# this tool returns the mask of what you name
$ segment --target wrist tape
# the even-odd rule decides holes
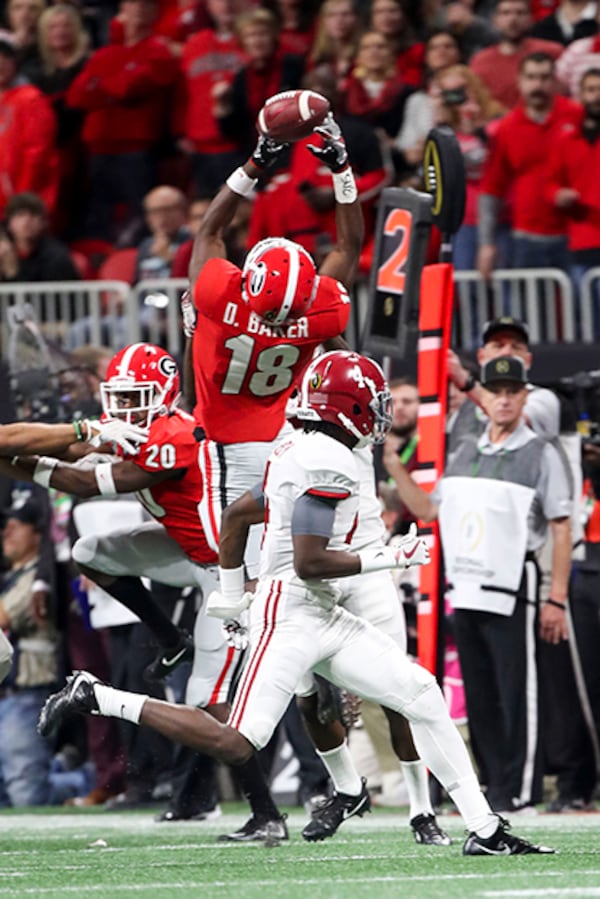
[[[257,183],[257,179],[251,178],[242,167],[238,167],[227,179],[226,184],[232,192],[244,197],[248,197],[253,191]]]
[[[367,573],[399,567],[397,560],[397,552],[386,546],[375,549],[370,549],[362,550],[357,553],[361,562],[361,573]]]
[[[94,470],[95,476],[100,495],[113,496],[118,492],[115,485],[112,473],[112,463],[99,463]]]
[[[243,566],[238,566],[237,568],[229,569],[219,568],[220,591],[222,595],[227,602],[233,605],[240,601],[245,591],[245,578]]]
[[[58,460],[50,457],[40,456],[37,462],[33,474],[33,481],[37,484],[47,489],[50,487],[50,480],[53,472],[58,463]]]
[[[338,204],[350,204],[356,201],[358,196],[356,185],[352,169],[349,165],[340,172],[332,174],[335,199]]]

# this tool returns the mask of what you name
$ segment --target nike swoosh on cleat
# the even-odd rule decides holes
[[[362,799],[358,806],[357,806],[352,809],[344,809],[343,811],[342,820],[345,820],[354,815],[357,814],[367,801],[367,797],[365,795]]]
[[[166,667],[170,667],[180,660],[180,659],[187,651],[187,647],[184,647],[174,656],[168,659],[163,656],[161,660],[161,665],[164,665]]]
[[[511,854],[510,848],[505,845],[503,849],[497,850],[490,848],[486,847],[480,843],[478,845],[479,849],[483,851],[485,854],[494,855],[506,855]]]

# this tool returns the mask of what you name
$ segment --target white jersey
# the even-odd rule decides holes
[[[373,545],[381,545],[386,543],[386,532],[381,513],[381,504],[376,492],[376,488],[372,446],[367,446],[359,449],[354,449],[352,453],[356,461],[359,475],[360,487],[358,524],[352,538],[351,551],[355,552]]]
[[[295,502],[304,494],[337,499],[333,529],[328,548],[334,550],[348,550],[357,521],[359,501],[359,476],[355,454],[342,444],[320,432],[305,433],[297,431],[271,454],[265,474],[265,527],[261,552],[260,578],[275,578],[287,582],[303,583],[295,574],[293,562],[293,546],[290,538],[292,518]]]

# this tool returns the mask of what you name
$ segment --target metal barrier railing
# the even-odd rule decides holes
[[[0,284],[0,351],[6,355],[10,335],[7,323],[7,307],[31,304],[43,334],[67,350],[85,343],[103,344],[118,349],[127,343],[143,339],[161,344],[177,357],[181,355],[184,342],[181,326],[179,299],[189,283],[186,278],[145,280],[132,287],[123,281],[89,281]],[[453,345],[459,349],[471,349],[479,344],[485,321],[503,314],[512,315],[527,322],[530,332],[531,343],[581,340],[590,342],[594,340],[594,294],[599,296],[598,323],[600,327],[600,267],[588,271],[581,281],[579,292],[580,322],[577,313],[575,291],[568,275],[563,270],[550,268],[535,269],[496,270],[489,283],[484,282],[477,271],[457,271],[454,276],[456,288]],[[368,303],[368,283],[359,282],[353,292],[352,322],[348,332],[349,342],[355,346]]]
[[[506,269],[494,271],[490,282],[485,282],[477,271],[455,271],[454,276],[456,291],[455,331],[453,343],[458,347],[467,349],[478,345],[485,321],[503,315],[509,315],[527,322],[529,329],[531,343],[564,341],[573,343],[578,337],[574,289],[569,275],[560,269],[548,268],[526,269]],[[586,334],[591,334],[591,330],[584,329]]]
[[[595,335],[600,334],[600,267],[594,267],[589,269],[584,273],[578,286],[579,290],[579,303],[581,314],[582,341],[591,343],[595,341]]]
[[[0,346],[3,357],[7,354],[10,337],[7,308],[30,306],[44,336],[66,349],[71,349],[84,343],[104,344],[118,349],[127,342],[138,339],[140,334],[139,317],[131,301],[132,295],[130,285],[120,281],[74,281],[66,282],[13,283],[0,285]]]

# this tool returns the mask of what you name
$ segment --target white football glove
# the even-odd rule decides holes
[[[237,619],[241,613],[248,609],[254,598],[254,593],[248,591],[244,592],[240,598],[236,600],[231,600],[225,597],[220,591],[214,590],[209,594],[206,604],[206,613],[208,616],[222,619],[226,621],[230,619]]]
[[[358,555],[361,561],[361,573],[365,573],[388,569],[407,568],[418,565],[428,564],[430,560],[429,550],[425,539],[417,535],[416,526],[413,522],[410,527],[409,533],[395,541],[395,545],[391,543],[376,549],[368,549],[360,551]]]
[[[195,332],[196,324],[196,312],[190,291],[186,290],[181,296],[180,305],[183,323],[183,330],[186,338],[191,338]]]
[[[223,621],[222,630],[224,637],[228,644],[237,650],[242,651],[246,649],[249,642],[248,615],[246,611],[241,613],[238,617],[234,619],[230,618]]]
[[[402,567],[407,568],[419,565],[424,565],[430,563],[430,556],[428,547],[424,538],[418,536],[416,524],[411,523],[408,534],[401,536],[397,536],[390,541],[389,546],[396,552],[397,562],[396,567]]]
[[[136,455],[139,451],[139,444],[144,443],[148,440],[148,429],[116,419],[111,419],[107,421],[86,420],[81,423],[87,428],[87,442],[95,448],[105,443],[114,443],[127,453]]]

